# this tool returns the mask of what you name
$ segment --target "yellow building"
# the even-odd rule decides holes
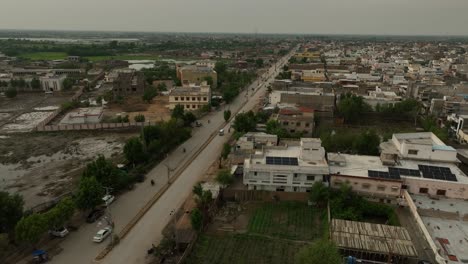
[[[308,60],[320,59],[320,52],[299,52],[294,55],[295,58],[296,56],[296,59],[300,59],[305,58],[310,59]]]
[[[321,82],[326,80],[325,76],[324,71],[323,69],[317,69],[315,70],[311,70],[303,71],[302,74],[302,81],[305,82]]]

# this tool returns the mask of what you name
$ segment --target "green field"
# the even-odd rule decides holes
[[[206,264],[216,263],[223,264],[246,263],[244,264],[256,263],[275,264],[294,263],[295,255],[304,244],[275,239],[271,239],[249,235],[207,236],[209,235],[202,235],[197,242],[190,256],[186,259],[185,263],[190,264]]]
[[[19,57],[32,60],[53,60],[64,59],[68,57],[67,53],[63,52],[36,52],[32,53],[28,53],[20,55]]]
[[[96,56],[84,57],[93,62],[95,62],[105,60],[111,60],[109,59],[118,60],[159,60],[160,58],[159,56],[155,55],[118,55],[114,56]]]
[[[321,232],[320,217],[321,214],[313,207],[307,206],[307,203],[293,202],[280,202],[278,203],[264,203],[260,208],[256,209],[249,222],[248,229],[249,233],[258,234],[290,239],[303,240],[312,240],[320,236]]]

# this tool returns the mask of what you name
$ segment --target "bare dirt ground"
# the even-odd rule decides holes
[[[66,133],[52,133],[14,134],[0,137],[0,190],[5,190],[9,192],[17,192],[23,195],[26,208],[30,208],[68,192],[75,187],[82,170],[87,163],[101,154],[107,157],[111,157],[116,160],[121,159],[123,145],[128,138],[136,134],[132,132],[112,133],[92,132],[70,132]]]
[[[168,96],[158,96],[154,98],[152,102],[148,104],[142,100],[141,96],[128,96],[123,104],[109,104],[104,110],[104,119],[109,119],[117,117],[118,114],[125,115],[129,115],[130,121],[134,122],[133,121],[135,116],[142,113],[145,117],[146,121],[153,121],[151,122],[164,121],[170,119],[170,111],[167,107],[168,101]]]

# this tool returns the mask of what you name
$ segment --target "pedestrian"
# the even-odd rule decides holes
[[[153,179],[152,178],[150,182],[153,187],[155,183]]]

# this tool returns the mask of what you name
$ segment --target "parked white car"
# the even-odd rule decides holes
[[[93,241],[97,243],[99,243],[106,239],[111,233],[112,231],[112,227],[108,226],[103,229],[99,230],[93,238]]]
[[[63,227],[55,229],[52,230],[49,230],[49,234],[56,237],[60,237],[62,238],[66,236],[69,232],[67,228]]]
[[[115,199],[116,198],[112,195],[105,195],[102,199],[104,202],[105,206],[109,206]]]

